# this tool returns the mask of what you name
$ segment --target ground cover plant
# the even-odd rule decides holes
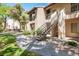
[[[8,34],[3,34],[1,35],[0,36],[0,56],[36,56],[37,54],[36,53],[25,50],[21,49],[17,44],[16,41],[16,37],[14,35]]]

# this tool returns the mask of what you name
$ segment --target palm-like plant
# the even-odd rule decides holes
[[[21,22],[20,20],[21,24],[21,28],[24,30],[26,30],[26,25],[28,22],[28,18],[29,20],[28,16],[29,17],[27,13],[25,12],[23,12],[20,18]]]
[[[20,25],[20,31],[24,26],[24,30],[25,28],[26,21],[28,17],[27,13],[24,12],[24,10],[20,4],[16,4],[12,10],[10,12],[11,17],[14,18],[14,19],[19,21]],[[23,26],[22,27],[22,25],[23,25]]]
[[[20,19],[21,21],[20,17],[22,14],[23,9],[21,5],[20,4],[16,4],[12,10],[10,10],[10,16],[14,19],[19,21],[20,24]],[[20,25],[20,30],[21,28],[21,23]]]

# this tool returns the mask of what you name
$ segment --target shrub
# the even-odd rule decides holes
[[[19,48],[14,44],[16,43],[11,43],[13,44],[10,44],[6,46],[5,47],[1,52],[0,50],[0,55],[5,56],[11,56],[15,54],[18,49],[21,49]]]
[[[77,43],[73,41],[68,41],[66,42],[65,43],[65,44],[76,47],[77,45]]]
[[[17,42],[16,44],[15,39],[16,39],[14,35],[8,34],[2,34],[4,35],[0,35],[0,41],[1,45],[0,46],[1,46],[0,51],[0,56],[33,56],[38,55],[36,53],[25,50],[23,50],[17,46]],[[5,45],[4,46],[4,44],[5,44]]]
[[[35,30],[32,30],[31,33],[33,35],[35,35]]]
[[[30,35],[31,33],[31,32],[27,30],[28,31],[24,31],[23,34],[26,35]]]
[[[2,30],[4,29],[0,29],[0,32],[4,31]]]
[[[0,35],[0,42],[4,42],[2,43],[7,44],[12,43],[16,41],[16,37],[14,35],[8,34],[2,34],[4,35]]]
[[[7,46],[1,51],[0,52],[0,56],[36,56],[37,54],[36,53],[25,50],[23,50],[16,46],[14,42],[13,44],[11,44]]]
[[[43,30],[42,32],[42,29],[37,29],[36,32],[37,35],[42,34]]]

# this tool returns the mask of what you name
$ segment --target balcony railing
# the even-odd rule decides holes
[[[75,12],[69,14],[66,14],[65,17],[66,19],[77,18],[79,17],[79,11]]]

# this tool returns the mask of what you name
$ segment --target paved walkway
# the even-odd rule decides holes
[[[72,56],[73,54],[73,53],[66,50],[64,52],[63,48],[62,50],[59,50],[58,46],[60,46],[61,42],[60,40],[54,40],[53,38],[53,42],[50,38],[48,41],[38,41],[32,38],[29,38],[23,35],[19,35],[18,37],[17,35],[17,42],[19,46],[23,49],[27,49],[27,50],[35,52],[43,56]],[[26,40],[26,38],[27,38],[27,39]]]

